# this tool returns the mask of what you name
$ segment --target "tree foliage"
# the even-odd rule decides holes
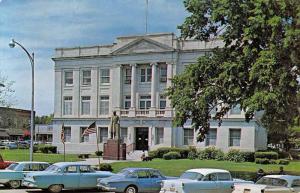
[[[0,106],[8,107],[12,105],[14,100],[13,98],[14,90],[12,89],[13,81],[9,81],[6,77],[1,74],[1,73],[0,71]]]
[[[52,120],[54,116],[54,114],[49,114],[51,115],[39,116],[35,116],[35,124],[48,124],[52,123]]]
[[[263,110],[262,123],[267,129],[280,130],[288,128],[298,114],[296,96],[299,88],[297,78],[300,72],[300,0],[295,0],[185,0],[184,5],[190,14],[179,28],[183,38],[192,38],[207,41],[213,41],[220,37],[224,43],[224,47],[215,49],[212,56],[200,57],[197,63],[189,65],[183,73],[174,77],[172,86],[166,91],[176,111],[174,123],[178,126],[182,126],[190,118],[192,122],[192,127],[199,130],[198,141],[203,141],[209,129],[211,118],[217,119],[221,123],[222,118],[229,110],[237,105],[246,112],[245,117],[247,121],[251,120],[257,112]],[[212,112],[218,107],[217,113],[212,116]]]

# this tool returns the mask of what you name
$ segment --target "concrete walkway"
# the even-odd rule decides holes
[[[85,159],[84,161],[78,161],[79,163],[83,163],[91,165],[98,165],[98,158],[87,158],[89,159]],[[141,161],[140,159],[138,160],[103,160],[103,158],[100,158],[100,163],[108,163],[121,162],[136,161]]]

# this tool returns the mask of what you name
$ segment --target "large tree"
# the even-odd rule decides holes
[[[13,97],[14,90],[12,89],[13,81],[9,81],[6,77],[1,74],[1,71],[0,74],[0,106],[8,107],[12,105],[14,100]]]
[[[187,67],[183,73],[174,77],[172,87],[169,88],[167,93],[175,110],[175,124],[180,127],[190,118],[193,128],[199,130],[198,141],[203,141],[209,129],[211,119],[217,119],[221,123],[222,118],[229,110],[237,105],[246,112],[245,120],[250,121],[258,111],[264,112],[261,121],[266,128],[276,130],[283,130],[288,128],[298,114],[297,107],[297,93],[299,88],[297,78],[300,72],[300,0],[185,0],[184,4],[190,15],[180,27],[182,38],[189,38],[207,41],[214,41],[221,38],[224,42],[224,47],[215,49],[212,55],[198,58],[198,62]],[[216,114],[212,115],[214,110],[218,110]]]

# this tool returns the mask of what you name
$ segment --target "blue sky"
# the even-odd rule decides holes
[[[107,44],[112,44],[117,36],[145,34],[145,5],[146,0],[0,0],[0,73],[16,83],[12,86],[15,90],[15,108],[31,109],[31,69],[29,61],[24,52],[18,47],[13,49],[9,48],[8,44],[12,38],[21,43],[31,52],[35,52],[35,109],[38,115],[44,115],[53,113],[54,104],[54,64],[51,58],[54,54],[54,49],[58,47],[66,47],[92,45]],[[149,0],[148,19],[148,33],[171,32],[180,35],[176,26],[182,23],[187,14],[183,5],[183,0]]]

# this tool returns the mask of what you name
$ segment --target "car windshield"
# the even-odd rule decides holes
[[[15,169],[18,164],[19,163],[13,163],[9,165],[6,169],[7,170],[15,170]]]
[[[288,184],[288,182],[286,180],[277,178],[263,177],[261,179],[256,182],[256,184],[268,185],[273,186],[282,186],[286,187]]]
[[[127,175],[131,173],[131,172],[126,169],[124,169],[122,170],[116,174],[123,175]]]
[[[179,177],[182,179],[188,179],[195,180],[199,180],[203,178],[203,175],[199,173],[195,172],[185,172]]]
[[[61,170],[60,167],[59,167],[55,165],[52,165],[48,167],[45,171],[52,172],[57,172]]]

